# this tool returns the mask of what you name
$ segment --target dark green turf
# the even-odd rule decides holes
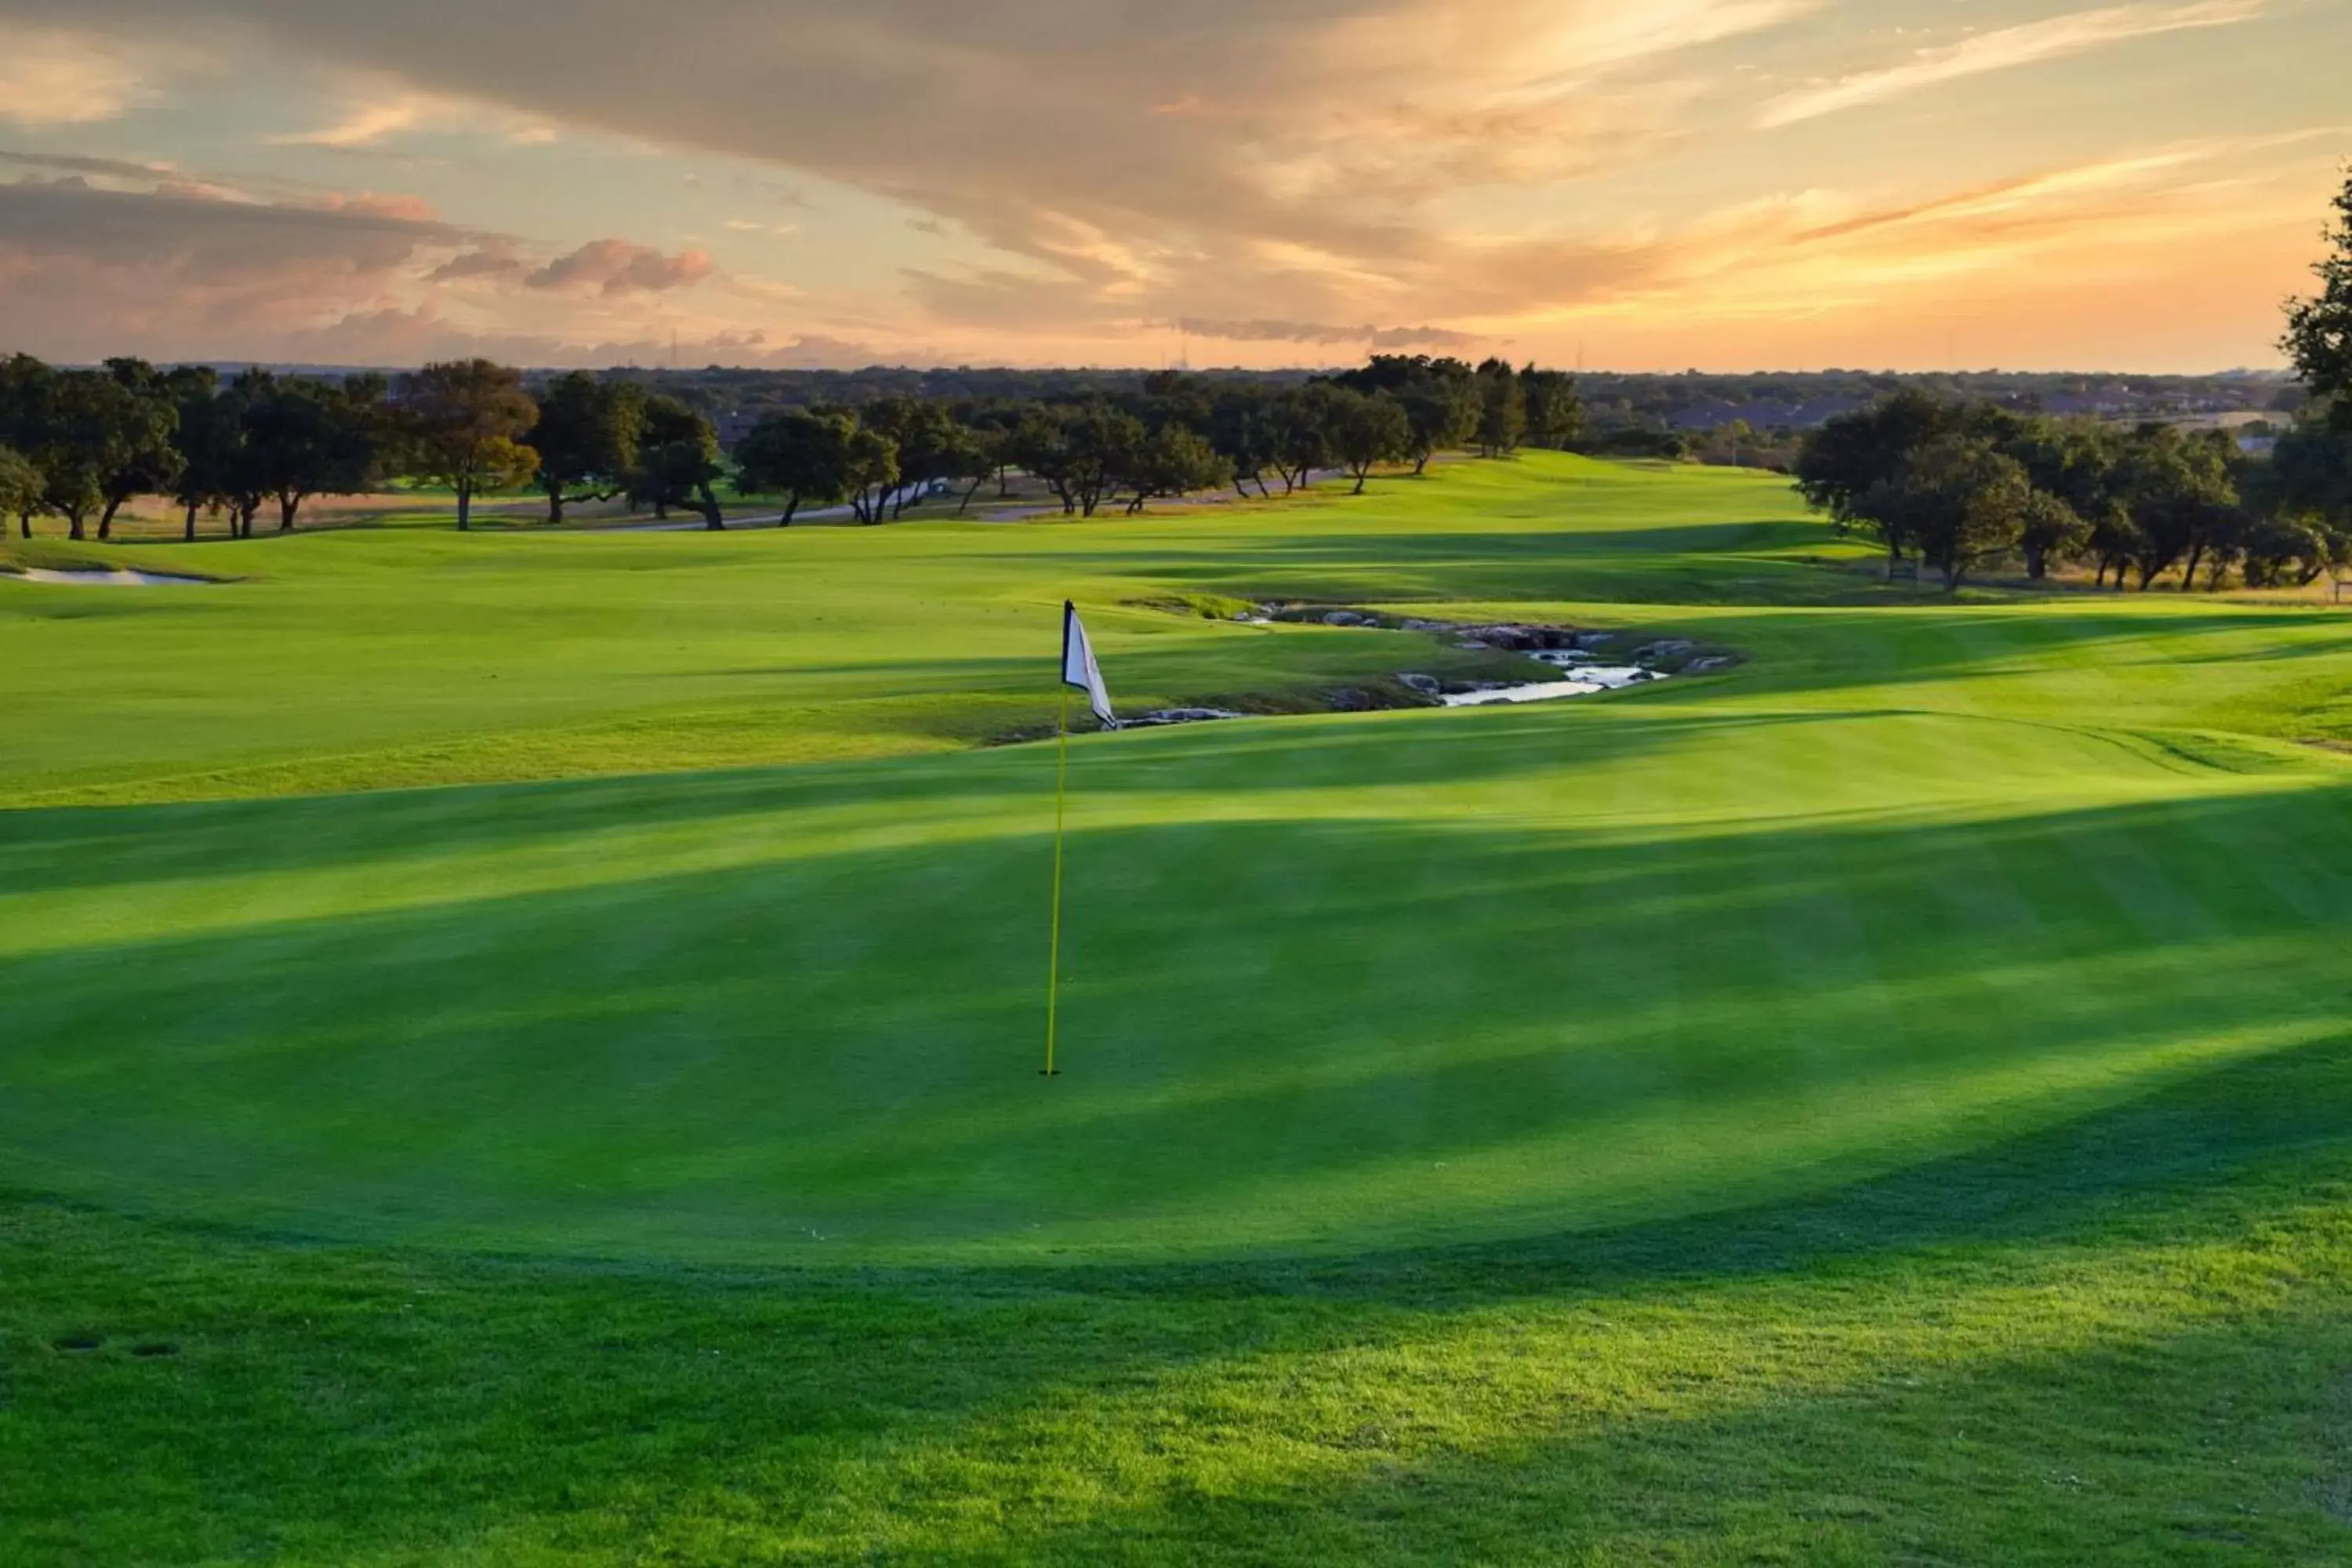
[[[1538,458],[1308,505],[1081,526],[914,528],[751,538],[341,537],[127,553],[243,572],[247,584],[157,594],[0,584],[0,653],[14,669],[0,863],[0,1561],[2326,1562],[2352,1555],[2347,1433],[2352,801],[2341,759],[2352,629],[2316,605],[2076,595],[1951,604],[1878,585],[1765,481]],[[1122,693],[1292,693],[1474,657],[1394,634],[1226,626],[1134,606],[1172,595],[1292,595],[1670,631],[1740,647],[1738,672],[1544,709],[1314,716],[1080,740],[1074,747],[1066,1077],[1037,1079],[1052,751],[943,749],[1051,711],[1052,613],[1066,585],[1084,601]],[[647,773],[648,765],[798,758],[801,766]]]

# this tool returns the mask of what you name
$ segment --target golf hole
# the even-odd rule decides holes
[[[86,1353],[97,1351],[105,1343],[103,1335],[78,1333],[62,1336],[51,1342],[53,1349],[64,1353]]]

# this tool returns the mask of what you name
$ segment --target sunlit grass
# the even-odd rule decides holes
[[[345,533],[184,552],[238,584],[162,594],[0,584],[11,810],[0,825],[0,1548],[29,1562],[1118,1561],[2321,1562],[2352,1551],[2347,1429],[2352,812],[2343,759],[2352,639],[2321,606],[2073,595],[1950,604],[1885,589],[1767,480],[1538,458],[1304,503],[1107,522],[622,538]],[[1144,601],[1293,597],[1617,626],[1738,647],[1738,670],[1543,709],[1299,715],[1075,743],[1064,1078],[1037,1079],[1053,751],[977,743],[1049,717],[1055,609],[1082,603],[1123,700],[1304,693],[1475,656],[1405,635],[1214,623]]]

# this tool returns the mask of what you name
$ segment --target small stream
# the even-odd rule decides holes
[[[1671,679],[1666,673],[1640,665],[1604,664],[1597,655],[1582,649],[1530,651],[1526,657],[1561,670],[1565,679],[1514,684],[1483,685],[1471,690],[1441,693],[1439,700],[1447,708],[1526,703],[1583,696]]]
[[[1423,702],[1449,709],[1524,704],[1578,698],[1655,683],[1685,674],[1706,674],[1730,668],[1740,661],[1735,651],[1686,638],[1663,637],[1638,643],[1640,634],[1522,623],[1462,624],[1312,604],[1260,604],[1231,616],[1234,622],[1251,626],[1305,625],[1425,635],[1448,640],[1456,648],[1511,652],[1549,670],[1546,677],[1516,681],[1446,679],[1427,673],[1401,673],[1393,679]],[[1244,718],[1240,712],[1215,707],[1164,709],[1127,721],[1130,728]],[[1412,706],[1412,702],[1365,701],[1366,692],[1334,692],[1333,707],[1345,712],[1368,706]]]

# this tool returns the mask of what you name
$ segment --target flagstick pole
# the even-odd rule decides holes
[[[1058,742],[1055,848],[1053,895],[1051,951],[1049,958],[1049,993],[1045,1068],[1041,1076],[1056,1076],[1055,1057],[1058,997],[1058,965],[1060,944],[1066,787],[1068,687],[1062,688],[1057,731]]]

